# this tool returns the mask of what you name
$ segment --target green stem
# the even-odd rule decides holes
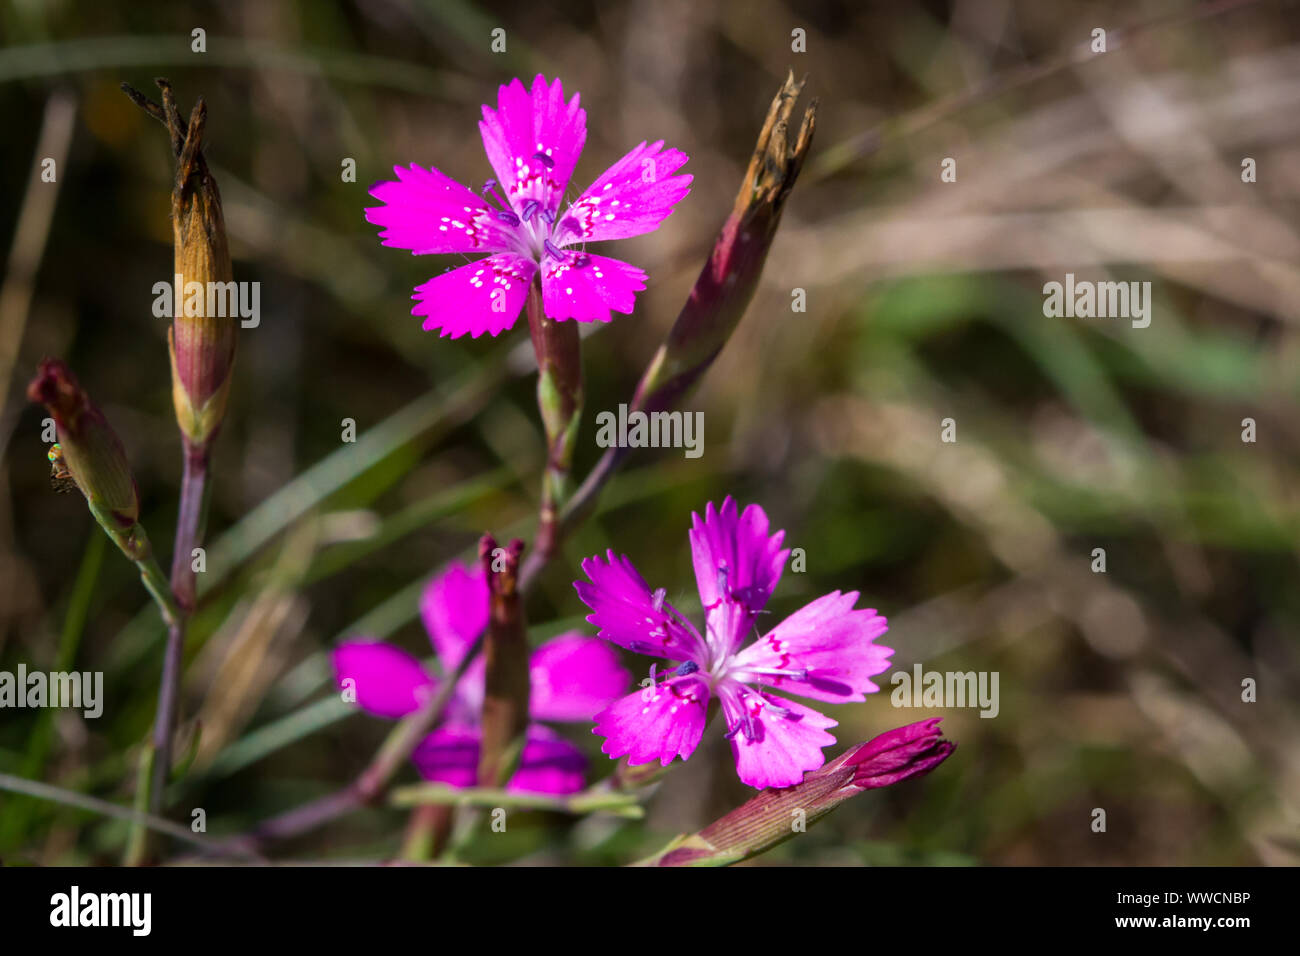
[[[173,595],[161,568],[153,556],[149,554],[146,558],[134,560],[140,573],[143,584],[157,606],[164,622],[169,628],[181,620],[182,612]]]
[[[413,807],[436,805],[545,810],[580,815],[598,812],[604,812],[631,819],[641,818],[644,814],[636,795],[595,790],[564,797],[525,793],[485,787],[455,788],[435,783],[426,783],[397,788],[391,793],[390,802],[395,807]]]

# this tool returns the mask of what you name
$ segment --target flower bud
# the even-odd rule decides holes
[[[728,865],[758,854],[803,831],[792,826],[797,820],[804,828],[834,810],[840,803],[864,791],[884,787],[928,773],[949,757],[957,745],[943,738],[937,717],[889,731],[854,747],[817,770],[809,772],[798,786],[764,791],[696,834],[681,837],[647,863],[660,866],[702,865],[707,866]]]
[[[138,522],[139,510],[138,491],[122,444],[103,414],[94,404],[65,363],[56,359],[45,359],[40,364],[37,375],[27,387],[29,400],[45,405],[55,422],[63,464],[87,501],[92,513],[123,551],[135,561],[149,555],[148,540]]]
[[[170,85],[163,79],[158,80],[163,99],[162,108],[124,84],[125,91],[137,104],[167,126],[177,163],[171,204],[174,244],[173,320],[168,336],[173,378],[173,403],[180,428],[190,446],[205,447],[215,436],[225,415],[236,345],[237,325],[236,293],[219,191],[201,152],[206,120],[206,106],[201,98],[196,104],[187,123],[179,114]]]
[[[772,103],[732,211],[716,239],[714,247],[672,329],[638,385],[632,407],[652,411],[671,408],[708,369],[740,322],[756,289],[769,250],[779,225],[782,210],[809,150],[815,128],[817,101],[813,100],[804,113],[796,137],[791,141],[789,124],[804,83],[789,76]]]

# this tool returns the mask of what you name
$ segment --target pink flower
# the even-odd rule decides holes
[[[711,696],[720,702],[741,781],[756,788],[792,786],[825,762],[821,750],[835,741],[825,730],[837,724],[816,710],[771,693],[774,688],[808,698],[837,703],[863,701],[865,693],[879,690],[869,678],[886,670],[892,649],[872,643],[887,630],[886,620],[872,609],[854,610],[858,592],[832,592],[803,607],[748,646],[741,648],[780,578],[789,551],[780,549],[784,532],[768,535],[769,520],[761,508],[752,504],[740,515],[730,496],[718,510],[710,503],[703,520],[694,514],[690,538],[697,584],[707,618],[703,635],[667,601],[664,588],[652,592],[625,555],[587,558],[581,566],[591,582],[574,582],[580,597],[594,612],[586,619],[599,628],[599,636],[630,650],[680,663],[655,685],[620,699],[597,715],[595,733],[607,738],[602,750],[613,758],[625,755],[633,766],[657,759],[665,766],[677,756],[687,759],[701,740]]]
[[[530,717],[535,720],[586,721],[625,690],[630,676],[619,664],[616,654],[600,640],[569,631],[539,646],[531,658]],[[333,663],[339,685],[351,678],[359,707],[378,716],[396,720],[414,711],[437,689],[438,681],[414,657],[393,646],[374,642],[348,641],[334,650]],[[423,778],[463,788],[476,784],[480,734],[480,716],[484,691],[484,662],[481,656],[470,664],[451,698],[444,724],[424,738],[412,756]],[[441,665],[450,673],[487,624],[489,609],[487,584],[481,568],[472,573],[456,562],[426,587],[419,608]],[[530,724],[520,764],[507,789],[560,795],[582,789],[586,762],[581,752],[542,724]]]
[[[612,166],[561,213],[560,207],[586,138],[585,116],[576,94],[566,103],[560,80],[549,83],[539,74],[528,91],[518,79],[500,88],[496,111],[485,105],[480,130],[488,159],[496,174],[479,195],[435,169],[394,167],[398,180],[380,182],[370,194],[387,205],[365,209],[368,221],[380,226],[384,244],[421,254],[490,253],[487,257],[436,276],[416,289],[414,314],[426,316],[422,327],[452,337],[500,333],[514,324],[525,302],[529,286],[540,269],[545,314],[555,320],[610,321],[612,311],[631,313],[636,293],[645,289],[645,273],[624,262],[569,247],[587,242],[632,237],[655,230],[690,189],[691,175],[673,175],[689,158],[681,151],[643,142]]]

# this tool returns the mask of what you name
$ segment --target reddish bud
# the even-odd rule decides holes
[[[41,362],[37,374],[26,389],[29,399],[46,407],[55,422],[63,464],[86,499],[94,516],[125,552],[135,560],[148,555],[148,541],[138,523],[139,507],[138,494],[123,445],[103,414],[93,402],[64,362],[47,358]]]
[[[807,773],[800,784],[787,788],[766,790],[696,834],[683,836],[647,862],[652,865],[667,866],[697,865],[704,866],[728,865],[758,854],[788,839],[837,807],[844,801],[864,791],[879,788],[928,773],[949,757],[957,745],[943,738],[938,717],[892,730],[854,747],[817,770]]]

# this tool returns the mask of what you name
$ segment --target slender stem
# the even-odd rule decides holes
[[[172,732],[175,721],[185,630],[184,619],[179,619],[169,624],[152,739],[153,765],[149,781],[149,796],[148,805],[150,812],[159,812],[163,803],[163,797],[170,766]]]
[[[444,847],[452,829],[454,808],[449,806],[432,804],[413,807],[400,854],[402,860],[409,862],[427,862],[436,858]]]
[[[0,790],[18,793],[122,820],[163,833],[212,853],[220,852],[218,844],[211,839],[198,836],[182,825],[130,808],[111,803],[100,799],[5,773],[0,773]],[[239,850],[233,850],[238,855],[251,855]]]
[[[176,717],[187,616],[194,610],[196,578],[191,551],[201,543],[207,500],[207,476],[209,456],[207,446],[195,447],[187,439],[184,443],[184,466],[172,563],[170,589],[182,612],[168,622],[168,631],[153,736],[153,764],[149,788],[149,811],[158,814],[163,804],[165,787],[171,764],[171,744]]]
[[[462,806],[545,810],[581,815],[597,812],[606,812],[629,818],[641,818],[644,814],[637,795],[591,790],[566,796],[556,796],[518,792],[488,787],[457,788],[435,783],[425,783],[394,789],[390,802],[397,807],[446,806]]]
[[[145,558],[135,560],[143,584],[157,606],[164,623],[169,627],[181,619],[183,613],[176,601],[169,586],[168,582],[155,558],[151,555]]]
[[[519,588],[526,593],[533,585],[567,535],[584,519],[594,505],[600,492],[626,456],[627,448],[614,447],[607,450],[571,498],[561,513],[547,526],[543,524],[539,526],[539,546],[528,555],[523,564],[520,574]],[[540,545],[545,536],[545,547]]]
[[[546,316],[539,278],[530,287],[526,308],[538,369],[537,391],[539,408],[547,443],[547,460],[543,478],[537,533],[533,547],[544,565],[560,542],[559,519],[570,490],[570,475],[573,453],[583,405],[583,383],[580,334],[575,320],[557,321]]]
[[[196,576],[192,561],[192,549],[201,545],[206,517],[209,452],[207,445],[199,447],[184,439],[184,466],[171,572],[171,586],[178,602],[189,615],[195,607]]]
[[[150,781],[154,760],[154,748],[149,744],[143,751],[137,770],[134,809],[137,814],[144,815],[149,813],[148,803],[151,796]],[[132,867],[142,865],[146,862],[149,846],[149,831],[139,817],[130,830],[123,861],[124,865]]]

